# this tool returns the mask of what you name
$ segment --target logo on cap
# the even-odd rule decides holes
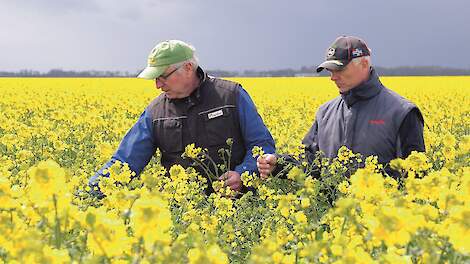
[[[148,60],[148,64],[151,65],[156,63],[156,58],[152,57],[149,57]]]
[[[359,57],[363,55],[363,53],[362,49],[358,48],[356,48],[352,50],[352,55],[356,57]]]
[[[335,48],[329,48],[327,54],[328,57],[330,57],[334,55],[335,53]]]

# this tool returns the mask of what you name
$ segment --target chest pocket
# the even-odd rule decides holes
[[[183,143],[182,139],[183,135],[182,131],[183,127],[183,121],[188,117],[184,116],[179,117],[169,118],[158,118],[153,121],[154,125],[155,137],[157,140],[157,144],[161,151],[166,153],[179,152],[183,151]]]
[[[227,138],[233,138],[233,132],[235,128],[233,119],[235,114],[236,107],[233,105],[227,105],[220,107],[201,112],[200,111],[199,115],[203,121],[208,146],[225,146]]]

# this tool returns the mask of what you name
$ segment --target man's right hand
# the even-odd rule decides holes
[[[277,162],[277,158],[276,155],[272,154],[264,154],[266,155],[259,156],[257,159],[257,163],[258,171],[260,172],[260,176],[263,180],[267,179],[270,174],[271,174],[275,167]]]

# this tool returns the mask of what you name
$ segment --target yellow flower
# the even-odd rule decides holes
[[[99,158],[100,162],[105,162],[110,159],[115,149],[109,142],[104,142],[97,145],[97,149],[99,154]]]
[[[336,244],[333,244],[331,247],[332,254],[336,256],[339,256],[343,254],[343,248],[340,246]]]
[[[274,254],[272,256],[272,261],[275,263],[282,263],[283,255],[282,253],[278,252],[274,252]]]
[[[208,254],[209,263],[214,264],[223,264],[228,263],[228,258],[226,254],[221,250],[217,244],[214,244],[210,246],[207,252]]]
[[[288,218],[290,214],[291,208],[293,209],[291,202],[296,198],[288,195],[284,195],[280,198],[277,208],[283,217]]]
[[[153,195],[151,196],[146,196],[142,197],[135,202],[132,208],[131,218],[131,222],[135,232],[135,237],[143,237],[148,250],[151,250],[155,242],[160,242],[166,245],[171,242],[171,238],[169,230],[172,226],[171,214],[170,213],[167,202],[157,195]]]
[[[411,259],[411,256],[406,256],[405,253],[399,253],[398,250],[391,250],[391,248],[390,247],[387,251],[387,253],[382,257],[381,262],[389,264],[402,263],[409,263],[409,264],[413,263]]]
[[[351,158],[355,157],[354,153],[345,146],[341,146],[338,152],[337,156],[339,161],[344,162],[348,161]]]
[[[201,261],[201,258],[203,258],[203,252],[198,248],[193,248],[188,251],[188,259],[190,264],[201,264],[205,262]]]
[[[112,179],[114,185],[114,182],[119,182],[124,184],[129,183],[132,177],[136,175],[135,172],[131,171],[129,165],[126,163],[121,163],[120,161],[116,161],[112,166],[108,168],[106,172],[109,172],[109,178]]]
[[[340,256],[340,260],[344,263],[375,263],[371,256],[360,247],[357,247],[352,250],[348,250],[344,252],[346,253]]]
[[[65,249],[54,249],[46,245],[43,249],[44,259],[42,260],[48,263],[59,264],[66,263],[70,263],[71,260],[68,251]]]
[[[14,194],[12,190],[11,191],[10,183],[7,179],[2,176],[0,176],[0,208],[7,209],[16,208],[14,207],[19,206],[19,203],[15,200],[17,199],[13,199]]]
[[[301,211],[299,211],[295,213],[295,219],[298,223],[302,224],[306,224],[307,222],[307,218],[303,212]]]
[[[254,182],[254,175],[252,174],[248,174],[250,173],[246,171],[242,173],[241,178],[242,181],[244,186],[249,187],[253,186]]]
[[[459,143],[459,147],[458,145],[459,150],[462,154],[469,153],[470,151],[470,135],[464,135]]]
[[[180,165],[174,165],[170,168],[169,172],[170,176],[173,181],[178,181],[187,180],[188,178],[188,176],[184,168]]]
[[[202,150],[201,146],[196,148],[194,143],[191,144],[187,145],[185,148],[184,154],[188,157],[192,159],[198,159],[202,158],[201,156]]]
[[[426,153],[413,151],[412,152],[405,160],[406,164],[406,168],[408,171],[419,172],[425,171],[429,169],[432,165],[427,162],[427,158],[425,154]]]
[[[259,157],[257,156],[262,156],[264,155],[264,151],[263,151],[262,147],[256,146],[254,146],[252,150],[252,156],[255,158]]]
[[[301,199],[301,207],[304,208],[304,209],[309,207],[310,205],[310,199],[306,197],[305,197]]]
[[[228,217],[232,216],[235,212],[235,210],[233,207],[233,203],[231,199],[223,197],[221,197],[214,200],[214,204],[217,210],[217,214],[221,217]]]
[[[109,212],[107,212],[102,208],[95,209],[89,208],[89,212],[87,213],[88,227],[89,231],[87,237],[87,245],[93,254],[100,255],[104,255],[109,257],[118,256],[130,252],[132,241],[130,237],[128,237],[126,227],[120,218]]]
[[[446,228],[442,230],[441,235],[448,236],[450,241],[455,249],[464,254],[470,254],[470,210],[468,206],[456,206],[450,210],[448,219],[444,220],[443,226]]]
[[[371,226],[373,235],[377,238],[383,240],[387,246],[404,246],[410,241],[411,235],[415,233],[418,228],[423,226],[425,221],[423,217],[415,214],[408,209],[399,207],[389,207],[383,206],[376,213],[376,221],[371,218],[369,220],[369,225]]]
[[[344,181],[342,182],[338,185],[338,189],[341,193],[346,194],[349,192],[348,186],[349,188],[349,183],[348,181]]]
[[[453,148],[456,144],[456,142],[457,142],[455,138],[452,134],[448,133],[443,137],[442,141],[444,145],[445,146]]]
[[[38,203],[51,199],[53,194],[62,194],[67,192],[67,188],[63,188],[66,184],[65,171],[55,162],[51,160],[41,162],[36,166],[30,169],[28,173],[31,179],[30,185],[28,187],[28,194],[32,201]]]
[[[360,169],[350,178],[351,184],[349,191],[356,197],[362,199],[381,199],[385,198],[384,195],[384,180],[382,174],[374,173],[368,170],[364,169]]]
[[[293,167],[289,172],[287,176],[288,179],[297,181],[298,182],[303,182],[306,176],[302,169],[298,167]]]
[[[218,245],[216,244],[211,244],[208,249],[203,251],[199,248],[193,248],[189,250],[187,255],[188,257],[189,263],[194,264],[224,264],[228,263],[228,258],[226,254],[222,251],[220,249]]]

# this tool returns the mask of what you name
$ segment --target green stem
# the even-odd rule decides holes
[[[55,227],[54,225],[55,238],[56,248],[59,249],[60,249],[61,245],[61,235],[60,224],[60,220],[58,216],[57,199],[56,194],[53,194],[53,199],[55,214]]]
[[[231,170],[231,156],[233,143],[229,146],[229,150],[227,154],[228,154],[228,165],[227,170]]]
[[[11,226],[13,229],[13,211],[16,209],[11,209],[10,212],[10,223],[12,224]]]
[[[111,263],[111,259],[110,259],[101,243],[97,240],[95,235],[92,229],[92,234],[93,238],[103,253],[105,258],[107,261],[107,263]]]
[[[213,165],[216,178],[220,177],[222,175],[219,175],[219,170],[216,163],[213,160],[208,154],[205,154],[207,161],[208,159],[211,163]]]
[[[212,185],[212,179],[211,174],[209,169],[203,162],[198,159],[193,160],[196,162],[198,166],[202,168],[206,174],[208,179],[209,179],[210,184]]]
[[[341,233],[342,235],[345,229],[347,220],[347,216],[345,216],[344,219],[341,230]]]
[[[222,155],[218,155],[221,156],[223,163],[225,167],[225,170],[228,171],[230,170],[230,167],[227,167],[227,161],[225,156],[226,152],[225,148],[224,150],[223,148],[224,152],[223,150]]]

